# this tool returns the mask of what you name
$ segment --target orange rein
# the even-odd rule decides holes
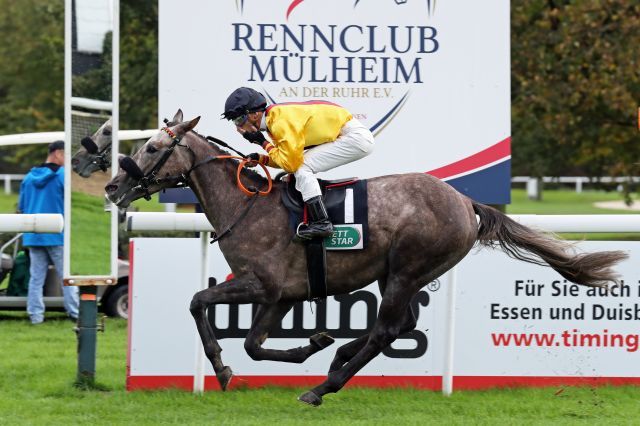
[[[264,196],[270,193],[272,186],[272,179],[268,170],[264,165],[257,162],[258,161],[249,160],[243,157],[238,156],[226,155],[222,155],[215,158],[222,159],[236,159],[241,160],[238,166],[236,175],[238,188],[247,196],[253,196],[257,194]],[[268,182],[268,187],[264,192],[259,190],[256,192],[249,191],[241,182],[241,172],[244,166],[249,163],[253,163],[258,165],[262,168],[266,175]]]

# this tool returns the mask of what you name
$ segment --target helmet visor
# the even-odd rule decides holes
[[[243,114],[243,115],[237,117],[232,120],[235,125],[237,126],[241,126],[248,120],[248,116],[247,114]]]

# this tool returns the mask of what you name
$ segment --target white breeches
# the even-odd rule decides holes
[[[296,179],[296,188],[302,195],[303,200],[306,201],[321,194],[320,186],[314,174],[319,172],[323,172],[348,163],[355,161],[368,155],[373,151],[374,139],[369,129],[356,119],[351,119],[342,128],[339,136],[335,141],[326,143],[307,149],[304,153],[304,162],[294,174]]]

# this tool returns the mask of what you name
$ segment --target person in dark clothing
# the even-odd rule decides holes
[[[48,155],[45,163],[32,168],[22,181],[18,204],[18,212],[26,214],[51,213],[64,214],[64,141],[57,141],[49,144]],[[63,233],[53,234],[45,234],[25,233],[23,237],[23,245],[29,248],[30,264],[30,276],[27,305],[27,311],[33,324],[43,323],[45,309],[43,298],[43,290],[49,264],[54,264],[62,283],[63,267]],[[64,305],[68,315],[73,319],[78,319],[78,287],[63,287]]]

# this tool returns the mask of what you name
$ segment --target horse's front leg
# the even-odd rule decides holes
[[[196,323],[197,329],[202,341],[205,353],[212,365],[222,389],[226,389],[232,377],[232,372],[231,368],[223,364],[220,354],[222,350],[218,343],[212,328],[207,318],[206,312],[209,306],[216,304],[251,303],[268,304],[277,299],[279,295],[268,291],[260,281],[255,279],[233,279],[194,294],[190,307],[190,311]]]
[[[262,348],[262,345],[268,337],[272,329],[280,324],[282,319],[292,307],[294,302],[279,302],[271,305],[261,305],[255,315],[253,319],[251,328],[246,338],[244,346],[247,353],[253,360],[268,360],[295,363],[302,363],[310,356],[334,343],[334,339],[324,332],[318,333],[310,337],[310,343],[305,346],[283,350]]]

